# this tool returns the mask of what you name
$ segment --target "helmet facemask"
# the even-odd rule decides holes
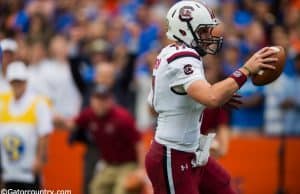
[[[216,24],[201,24],[197,27],[195,31],[193,31],[192,27],[190,23],[191,22],[187,22],[188,27],[190,31],[192,34],[194,40],[191,43],[191,47],[195,49],[201,56],[203,56],[207,54],[216,55],[219,50],[221,49],[223,41],[223,37],[215,36],[213,34],[213,29],[218,25]]]

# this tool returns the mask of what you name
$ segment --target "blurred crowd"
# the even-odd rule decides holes
[[[54,108],[54,118],[77,116],[80,109],[87,105],[91,88],[96,84],[103,84],[113,88],[116,101],[135,115],[139,129],[143,130],[152,126],[153,120],[147,112],[146,98],[149,90],[151,79],[151,68],[155,62],[155,57],[162,47],[167,44],[165,33],[165,14],[175,0],[121,0],[117,1],[91,0],[82,1],[78,0],[19,0],[9,1],[1,0],[0,5],[0,40],[9,39],[16,42],[3,41],[3,51],[7,50],[13,53],[15,59],[20,59],[27,64],[31,72],[30,87],[38,93],[48,97]],[[281,133],[283,129],[289,134],[300,134],[297,122],[299,118],[299,100],[296,95],[300,93],[300,87],[296,80],[299,79],[300,21],[299,1],[295,0],[212,0],[205,2],[213,8],[225,26],[225,41],[221,55],[208,57],[206,66],[220,65],[220,75],[225,76],[241,65],[249,55],[261,47],[268,45],[282,45],[288,53],[284,74],[277,82],[265,87],[254,87],[250,81],[240,91],[243,97],[244,104],[240,109],[231,113],[230,124],[235,131],[242,132],[254,132],[272,134]]]
[[[21,60],[27,65],[29,72],[28,86],[30,90],[47,98],[52,107],[53,119],[54,123],[73,118],[85,107],[89,105],[89,101],[95,86],[100,85],[111,89],[116,102],[127,109],[135,118],[138,130],[142,132],[152,128],[155,121],[149,112],[146,99],[151,86],[152,68],[155,63],[156,56],[164,46],[168,44],[165,34],[166,27],[165,16],[169,8],[176,0],[41,0],[0,0],[0,43],[3,57],[0,74],[0,93],[9,90],[9,84],[5,77],[7,66],[15,60]],[[207,0],[206,3],[217,13],[225,28],[225,42],[219,55],[204,57],[204,68],[208,75],[214,77],[211,82],[215,82],[229,75],[236,69],[242,65],[249,55],[263,46],[274,45],[279,45],[285,48],[287,54],[287,58],[283,75],[272,84],[262,87],[254,86],[250,80],[245,85],[239,92],[242,96],[243,103],[239,109],[230,111],[229,127],[237,134],[258,134],[277,135],[281,134],[300,135],[300,0]]]
[[[130,0],[108,1],[89,0],[85,1],[75,0],[26,0],[0,1],[0,39],[10,38],[17,43],[6,42],[2,49],[12,50],[16,58],[27,63],[31,73],[30,86],[34,90],[48,97],[54,106],[55,117],[71,117],[77,114],[81,107],[87,105],[91,87],[95,84],[105,84],[113,87],[116,101],[127,108],[136,116],[139,129],[148,129],[152,124],[151,116],[147,114],[146,97],[149,90],[151,79],[151,67],[155,61],[155,56],[163,46],[167,43],[165,35],[165,15],[173,0],[156,1],[152,0]],[[296,129],[295,121],[299,119],[299,101],[296,97],[300,91],[296,81],[299,70],[297,56],[300,51],[300,26],[299,1],[253,0],[215,0],[207,2],[215,11],[224,24],[226,32],[224,46],[220,55],[207,60],[208,65],[219,65],[223,75],[228,75],[241,65],[252,52],[266,45],[280,45],[284,47],[288,54],[283,80],[266,87],[255,87],[249,82],[240,92],[244,97],[244,104],[240,110],[231,112],[231,126],[238,131],[251,131],[275,134],[284,129],[289,133],[300,133],[300,129]],[[13,48],[8,48],[10,44],[18,44]]]

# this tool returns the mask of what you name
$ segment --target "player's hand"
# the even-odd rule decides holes
[[[257,74],[260,70],[265,68],[268,69],[275,69],[275,66],[268,64],[270,63],[278,61],[278,58],[272,57],[270,56],[278,52],[272,49],[269,49],[269,47],[264,47],[252,55],[244,65],[247,69],[249,69],[251,74]]]
[[[239,95],[235,93],[234,95],[233,93],[233,95],[228,102],[223,105],[223,108],[227,110],[236,109],[238,109],[240,105],[242,105],[243,104],[241,100],[241,97],[243,97]]]

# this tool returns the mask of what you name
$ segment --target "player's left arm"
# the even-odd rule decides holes
[[[216,114],[217,117],[215,119],[218,124],[216,127],[216,137],[213,141],[210,150],[212,155],[216,157],[220,157],[224,156],[227,152],[229,147],[230,135],[229,116],[229,112],[226,110],[222,108],[220,108],[217,115]]]
[[[138,141],[135,146],[137,156],[138,164],[139,169],[143,169],[146,167],[144,166],[145,160],[145,149],[144,145],[142,141]]]
[[[230,135],[230,129],[228,125],[226,124],[220,124],[218,127],[218,131],[216,135],[216,137],[212,143],[211,148],[211,154],[216,157],[220,157],[224,156],[227,152],[229,147]]]

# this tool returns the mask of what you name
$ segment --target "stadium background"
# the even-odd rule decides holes
[[[45,94],[53,101],[53,107],[58,116],[70,118],[77,114],[79,110],[66,110],[63,103],[74,103],[72,107],[77,107],[79,102],[83,107],[88,104],[89,91],[94,83],[103,82],[112,82],[104,75],[99,75],[97,71],[97,64],[105,62],[114,65],[115,77],[114,84],[116,101],[132,112],[136,117],[138,127],[144,134],[146,140],[152,132],[153,120],[147,112],[145,100],[151,83],[151,68],[155,61],[155,56],[167,41],[164,34],[165,26],[165,11],[176,1],[170,0],[114,0],[108,1],[98,0],[0,0],[0,39],[13,38],[18,44],[17,57],[31,66],[39,65],[48,59],[56,59],[66,62],[67,68],[61,68],[59,63],[56,71],[63,71],[62,76],[69,75],[69,85],[62,85],[66,91],[72,91],[79,96],[78,100],[63,96],[55,96],[59,87],[45,90]],[[219,159],[232,175],[234,184],[239,193],[258,194],[276,193],[281,186],[290,194],[300,194],[300,164],[299,152],[300,148],[299,125],[300,116],[297,95],[300,91],[299,84],[291,85],[299,82],[300,72],[296,70],[295,66],[299,61],[296,56],[300,53],[300,0],[207,0],[208,4],[212,7],[225,25],[225,41],[222,53],[214,59],[218,64],[224,75],[230,74],[234,68],[238,67],[252,52],[266,45],[280,45],[284,47],[288,54],[284,75],[289,79],[288,84],[282,86],[285,92],[292,92],[286,98],[293,97],[296,102],[291,106],[284,109],[268,106],[267,99],[273,94],[268,87],[257,89],[250,88],[246,95],[258,94],[264,99],[254,106],[250,115],[248,111],[232,113],[230,123],[233,133],[228,154]],[[83,144],[68,145],[69,130],[57,129],[50,138],[49,153],[49,161],[44,170],[44,178],[45,188],[56,189],[71,189],[76,194],[82,193],[83,183],[83,158],[86,148]],[[269,121],[266,112],[282,111],[280,116],[288,118]],[[42,91],[45,86],[36,78],[41,76],[36,72],[32,72],[33,83],[40,83],[34,86]],[[279,130],[275,130],[272,124],[283,127]],[[55,71],[52,79],[56,79]]]

